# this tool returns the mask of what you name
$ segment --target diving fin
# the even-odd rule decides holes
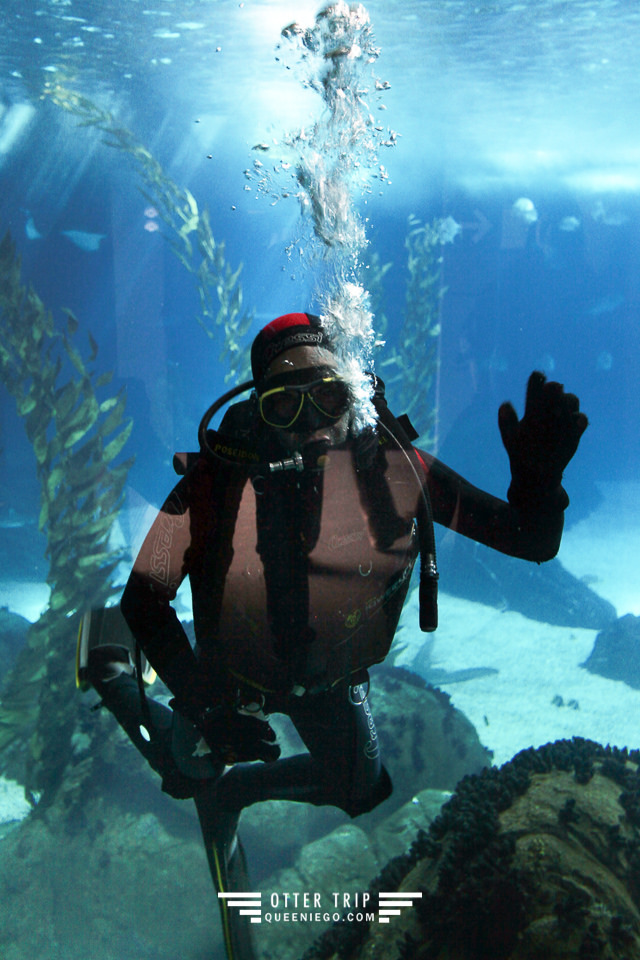
[[[76,687],[84,691],[91,688],[88,672],[89,652],[98,646],[113,645],[123,647],[129,651],[132,663],[136,663],[136,642],[118,606],[87,610],[81,619],[78,635],[76,651]],[[145,684],[149,685],[153,683],[156,677],[156,673],[143,655],[141,655],[142,677]]]
[[[239,814],[221,811],[217,803],[215,780],[204,784],[194,798],[199,818],[209,865],[220,907],[223,936],[228,960],[258,960],[251,925],[254,919],[246,912],[233,905],[227,894],[250,892],[250,886],[245,855],[237,830]]]

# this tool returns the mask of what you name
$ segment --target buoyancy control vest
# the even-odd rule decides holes
[[[269,447],[270,430],[261,435],[253,399],[231,405],[217,431],[208,428],[212,407],[200,424],[201,453],[178,456],[174,462],[178,473],[184,473],[197,461],[207,460],[209,489],[202,508],[215,519],[192,514],[192,526],[207,529],[197,545],[197,569],[190,571],[196,635],[202,659],[210,658],[240,679],[262,690],[323,689],[346,677],[354,679],[388,654],[409,587],[414,562],[421,555],[420,628],[433,631],[437,624],[437,574],[433,528],[424,470],[410,441],[416,436],[407,418],[395,418],[386,405],[383,382],[375,378],[374,404],[378,418],[376,429],[353,438],[306,463],[300,454],[279,459],[278,446]]]

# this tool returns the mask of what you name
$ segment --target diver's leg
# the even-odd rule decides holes
[[[281,799],[340,807],[353,817],[370,810],[389,796],[392,788],[388,773],[381,763],[374,721],[363,689],[342,684],[328,692],[289,698],[283,711],[289,714],[310,753],[265,764],[237,764],[228,771],[219,783],[219,801],[230,808],[240,809],[253,803],[271,799]]]
[[[243,847],[237,832],[239,811],[228,811],[221,807],[218,796],[218,786],[221,781],[208,780],[203,782],[194,798],[197,810],[210,871],[216,891],[220,894],[250,891],[251,887]],[[227,896],[218,897],[224,942],[228,960],[252,960],[256,957],[255,946],[250,918],[241,914],[236,908],[229,906]]]
[[[195,797],[213,879],[218,891],[249,889],[239,838],[234,849],[231,839],[231,832],[243,808],[256,802],[277,799],[340,807],[353,816],[370,810],[391,793],[391,782],[380,760],[375,725],[361,688],[352,689],[343,685],[327,693],[288,698],[286,703],[270,707],[276,712],[289,713],[310,753],[267,763],[236,764],[214,784]],[[226,949],[231,960],[250,960],[252,945],[251,930],[247,923],[241,926],[238,913],[229,911],[224,897],[220,899]]]
[[[88,671],[90,682],[101,698],[101,702],[113,715],[135,746],[153,768],[163,779],[163,790],[176,798],[183,799],[192,797],[199,785],[197,780],[193,780],[180,772],[173,757],[172,746],[172,731],[173,711],[150,698],[146,698],[146,709],[143,705],[134,667],[126,648],[118,645],[105,645],[93,648],[89,655]]]
[[[352,817],[369,811],[389,797],[392,791],[390,776],[380,759],[380,749],[374,720],[367,697],[367,691],[360,685],[342,684],[322,696],[326,699],[318,711],[312,701],[305,703],[304,696],[291,716],[310,753],[313,764],[312,774],[322,803],[330,803],[343,809]]]
[[[151,699],[147,699],[149,717],[143,708],[134,668],[126,648],[113,645],[93,648],[89,655],[88,671],[91,682],[107,707],[151,766],[163,777],[163,790],[178,798],[194,797],[212,878],[217,892],[241,891],[250,888],[244,855],[237,831],[239,812],[221,809],[217,797],[217,782],[223,767],[207,766],[213,775],[200,779],[193,779],[183,774],[177,766],[172,749],[175,734],[172,711]],[[228,909],[225,897],[219,900],[226,951],[229,960],[253,960],[255,952],[249,921]],[[148,741],[141,733],[151,725],[151,737]]]

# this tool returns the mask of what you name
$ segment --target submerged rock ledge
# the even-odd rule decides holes
[[[304,960],[513,960],[588,958],[640,958],[640,753],[575,738],[520,752],[511,762],[464,779],[427,832],[420,834],[408,853],[391,861],[370,889],[374,894],[381,890],[422,891],[422,899],[389,924],[335,925],[304,956]]]

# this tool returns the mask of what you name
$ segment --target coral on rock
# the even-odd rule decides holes
[[[349,930],[347,941],[338,924],[305,955],[305,960],[403,960],[538,960],[640,958],[640,793],[639,754],[576,738],[521,752],[507,764],[464,779],[427,832],[421,834],[407,854],[391,862],[371,889],[421,892],[423,897],[389,924],[376,923]]]

